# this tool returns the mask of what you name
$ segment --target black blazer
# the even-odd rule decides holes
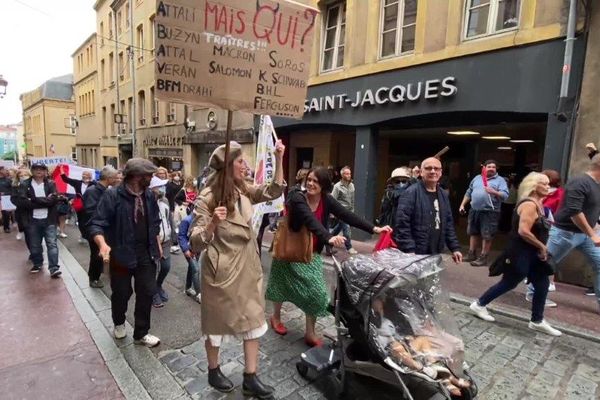
[[[63,181],[72,186],[75,190],[77,195],[83,196],[82,195],[82,187],[83,181],[81,180],[74,179],[70,178],[65,174],[61,174],[61,177]],[[89,185],[88,183],[88,188],[97,183],[94,181],[90,181]]]
[[[296,186],[288,194],[288,198],[286,202],[290,229],[294,231],[299,231],[304,226],[317,237],[318,241],[317,249],[313,249],[315,253],[320,253],[333,235],[329,231],[328,221],[330,213],[345,223],[369,233],[373,233],[374,225],[363,219],[345,208],[329,194],[324,194],[322,199],[323,203],[324,211],[322,220],[318,220],[314,215],[308,204],[305,192]]]

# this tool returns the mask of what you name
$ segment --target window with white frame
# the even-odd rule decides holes
[[[467,0],[465,31],[465,37],[468,38],[490,35],[504,31],[513,29],[518,27],[519,21],[520,0]]]
[[[144,126],[146,125],[145,112],[145,92],[142,90],[138,92],[138,110],[139,122],[140,126]]]
[[[415,43],[415,35],[418,0],[382,0],[380,57],[383,58],[392,56],[396,56],[414,51]]]
[[[152,113],[152,124],[155,124],[154,125],[159,123],[159,102],[156,98],[155,95],[155,91],[154,86],[150,88],[152,107],[151,111]]]
[[[332,5],[327,8],[325,26],[324,25],[322,62],[321,71],[327,71],[337,69],[343,67],[344,60],[345,40],[346,6],[345,2]]]
[[[167,122],[174,122],[176,118],[176,104],[174,103],[169,102],[168,104],[167,102]]]

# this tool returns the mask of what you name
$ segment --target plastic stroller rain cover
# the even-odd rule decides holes
[[[447,377],[449,370],[457,378],[463,378],[464,345],[461,339],[447,293],[441,289],[439,274],[443,269],[441,256],[408,255],[396,249],[386,249],[369,256],[359,255],[344,262],[342,273],[348,297],[364,319],[365,332],[370,350],[379,356],[385,363],[403,373],[413,374],[433,380],[438,380]]]

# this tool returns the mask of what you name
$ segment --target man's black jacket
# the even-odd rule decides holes
[[[435,213],[423,182],[419,180],[402,193],[399,200],[394,223],[393,236],[394,241],[400,250],[407,253],[430,254],[429,248],[430,242],[429,238],[430,228],[435,217]],[[442,253],[446,245],[452,252],[460,250],[460,245],[457,239],[448,195],[438,185],[437,193],[440,209],[441,231],[439,245],[436,254]]]
[[[32,186],[32,177],[23,182],[15,189],[11,198],[12,203],[18,208],[24,225],[31,223],[33,216],[33,209],[48,208],[48,222],[51,224],[56,224],[58,220],[57,207],[58,200],[55,183],[51,180],[47,179],[44,180],[44,189],[46,197],[37,197]],[[52,194],[55,196],[47,197]]]
[[[97,235],[103,235],[107,243],[111,248],[111,258],[119,265],[133,269],[137,266],[134,214],[134,207],[135,197],[127,192],[123,184],[115,188],[106,189],[99,202],[94,213],[87,225],[88,238],[92,239]],[[148,247],[150,256],[156,261],[160,254],[158,247],[157,237],[160,229],[160,217],[157,200],[151,190],[146,189],[144,196],[146,204],[146,214],[148,229]]]

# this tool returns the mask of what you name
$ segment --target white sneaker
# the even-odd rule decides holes
[[[549,299],[546,299],[545,303],[545,307],[550,308],[556,308],[558,304]],[[533,293],[527,293],[525,297],[527,302],[532,302],[533,297]]]
[[[544,320],[543,320],[539,323],[535,323],[530,321],[528,327],[533,330],[539,331],[553,336],[557,336],[557,337],[562,335],[562,332],[554,328]]]
[[[135,344],[139,345],[143,345],[147,347],[154,347],[160,344],[160,339],[150,334],[146,334],[145,336],[140,339],[134,341]]]
[[[351,255],[355,255],[359,253],[353,248],[352,248],[348,250],[348,253]]]
[[[186,289],[185,292],[186,295],[191,297],[195,297],[196,295],[196,293],[194,289],[190,287],[191,288]]]
[[[20,231],[16,236],[16,240],[21,240],[23,239],[23,235]]]
[[[171,254],[175,254],[179,253],[180,249],[179,246],[173,245],[175,246],[171,246],[170,251]]]
[[[113,333],[115,338],[118,339],[122,339],[126,337],[127,335],[125,323],[121,325],[115,325]]]
[[[63,232],[61,232],[57,235],[61,238],[66,238],[69,236]]]
[[[475,315],[481,319],[490,322],[494,322],[495,318],[490,314],[485,306],[480,306],[477,301],[473,301],[469,307],[474,314]]]
[[[556,291],[556,287],[554,282],[550,282],[548,290],[550,292],[554,292]]]
[[[198,293],[195,297],[194,295],[194,299],[197,303],[201,304],[201,293]]]

